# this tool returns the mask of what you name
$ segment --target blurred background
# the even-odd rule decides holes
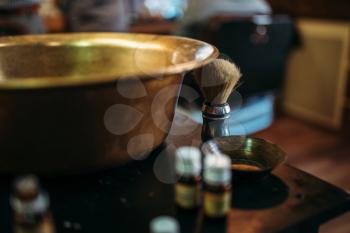
[[[229,100],[233,110],[230,127],[233,134],[248,134],[267,139],[281,145],[289,154],[289,163],[297,167],[345,189],[350,191],[349,173],[350,157],[350,89],[348,84],[350,57],[350,1],[344,0],[178,0],[0,0],[0,36],[30,34],[97,31],[102,32],[129,32],[184,36],[206,41],[218,47],[221,53],[221,57],[235,62],[240,68],[243,75],[241,84]],[[183,93],[178,110],[187,115],[197,122],[201,122],[201,106],[202,100],[199,92]],[[320,230],[324,233],[350,233],[349,214],[324,225]],[[183,82],[197,92],[199,90],[189,73]]]

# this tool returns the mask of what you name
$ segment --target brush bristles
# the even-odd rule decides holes
[[[225,60],[221,59],[216,59],[215,61],[207,65],[201,69],[201,71],[196,73],[195,77],[200,87],[205,98],[208,103],[213,105],[222,104],[226,103],[234,88],[238,82],[241,76],[240,72],[236,65]]]

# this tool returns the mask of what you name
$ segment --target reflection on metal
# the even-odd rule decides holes
[[[159,146],[165,139],[171,126],[183,75],[186,72],[211,62],[219,54],[215,48],[203,42],[184,38],[149,35],[106,33],[87,33],[83,34],[64,34],[0,38],[0,61],[0,172],[30,172],[48,174],[62,174],[83,172],[117,165],[139,157]],[[134,90],[143,85],[144,95],[132,95],[130,99],[125,93],[119,93],[117,89]],[[138,136],[149,134],[153,135],[153,140],[148,143],[138,143]],[[204,47],[208,47],[206,55],[198,59],[197,52]],[[178,49],[182,45],[191,46],[192,50]],[[180,59],[172,61],[174,50]],[[127,112],[114,106],[126,106]],[[161,91],[168,87],[172,87],[166,93]],[[160,93],[162,93],[162,98],[154,98]]]
[[[63,86],[77,86],[110,82],[119,79],[133,79],[138,76],[145,76],[156,77],[181,73],[188,71],[208,63],[212,58],[217,56],[218,52],[215,48],[208,44],[194,40],[178,37],[120,33],[79,33],[75,34],[60,34],[36,36],[8,37],[0,38],[0,70],[1,76],[0,89],[33,89]],[[175,50],[177,59],[173,60]]]

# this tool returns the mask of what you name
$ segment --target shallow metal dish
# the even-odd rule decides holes
[[[287,158],[286,153],[277,145],[269,142],[263,139],[241,136],[230,136],[226,137],[218,137],[203,144],[202,148],[203,154],[210,154],[222,153],[227,155],[231,158],[233,177],[233,182],[240,182],[255,181],[265,177],[271,173],[271,171],[281,164],[285,162]]]
[[[84,33],[82,34],[63,34],[11,37],[0,38],[0,172],[32,172],[50,175],[86,172],[97,169],[118,165],[134,159],[139,159],[162,143],[167,135],[171,125],[183,75],[186,72],[204,65],[216,58],[218,54],[217,49],[210,45],[199,41],[178,37],[115,33]]]

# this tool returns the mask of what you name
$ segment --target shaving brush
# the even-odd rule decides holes
[[[230,114],[230,107],[227,101],[237,84],[241,76],[240,72],[236,65],[228,61],[221,59],[216,59],[215,61],[207,65],[201,69],[195,72],[195,78],[200,88],[205,99],[202,109],[203,122],[202,133],[202,142],[206,141],[215,137],[226,136],[230,136],[228,121]]]

